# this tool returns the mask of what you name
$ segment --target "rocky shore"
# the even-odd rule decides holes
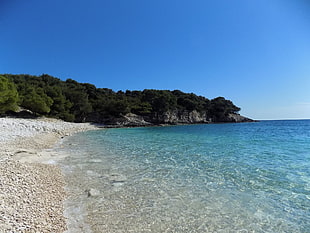
[[[45,118],[39,119],[28,119],[0,118],[0,225],[0,232],[65,232],[67,228],[66,224],[66,220],[63,214],[64,210],[63,206],[63,202],[66,196],[64,189],[64,180],[60,168],[51,163],[60,157],[47,149],[52,147],[63,137],[82,131],[96,129],[96,126],[89,124],[83,124],[69,123],[58,120]]]

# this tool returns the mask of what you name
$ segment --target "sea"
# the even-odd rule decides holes
[[[199,232],[203,233],[210,232],[265,232],[310,232],[310,120],[278,120],[246,123],[208,124],[155,127],[107,129],[83,132],[66,138],[56,150],[68,156],[59,163],[66,177],[68,198],[66,202],[66,215],[69,219],[68,225],[72,232],[146,232],[173,232],[182,233]]]

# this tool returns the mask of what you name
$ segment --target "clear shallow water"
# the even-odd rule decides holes
[[[178,126],[122,129],[107,129],[82,133],[69,138],[65,142],[59,152],[71,154],[61,164],[67,177],[69,192],[71,196],[67,204],[73,217],[82,219],[84,212],[87,226],[82,232],[89,226],[95,232],[310,232],[310,120],[300,121],[264,121],[256,123]],[[99,196],[87,197],[86,190],[91,188],[101,191]]]

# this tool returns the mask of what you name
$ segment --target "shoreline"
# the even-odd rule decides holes
[[[64,175],[62,173],[60,167],[54,164],[58,160],[63,158],[64,156],[55,153],[52,149],[63,138],[79,132],[99,129],[95,126],[88,123],[70,123],[55,119],[47,118],[30,119],[12,118],[0,118],[0,193],[0,226],[1,232],[64,232],[68,229],[65,213],[64,202],[66,198]]]

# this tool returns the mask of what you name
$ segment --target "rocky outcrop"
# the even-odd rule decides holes
[[[101,123],[102,121],[106,126],[117,127],[138,127],[149,126],[153,125],[152,123],[145,120],[143,116],[141,116],[131,113],[129,113],[125,115],[126,116],[111,118],[105,119],[101,119]]]
[[[253,120],[242,116],[238,114],[230,114],[227,116],[220,119],[213,119],[209,118],[206,112],[201,113],[195,110],[193,111],[179,111],[169,111],[162,113],[156,113],[148,115],[142,116],[130,113],[124,116],[116,118],[111,118],[102,120],[104,124],[112,127],[136,127],[157,125],[166,124],[172,125],[181,124],[189,124],[210,123],[228,123],[237,122],[235,123],[242,122],[252,122]]]
[[[19,118],[29,119],[33,119],[38,118],[38,115],[37,115],[33,112],[27,109],[26,109],[19,107],[20,108],[16,111],[9,111],[4,114],[4,116]]]
[[[193,111],[189,111],[183,110],[185,111],[180,111],[174,110],[176,111],[168,111],[161,114],[157,113],[150,116],[143,117],[148,121],[154,124],[186,124],[205,123],[210,123],[207,119],[207,114],[205,113],[200,113],[195,110]]]
[[[249,118],[242,116],[239,114],[229,114],[227,118],[227,121],[225,122],[233,122],[237,123],[246,122],[254,122],[256,121]]]

